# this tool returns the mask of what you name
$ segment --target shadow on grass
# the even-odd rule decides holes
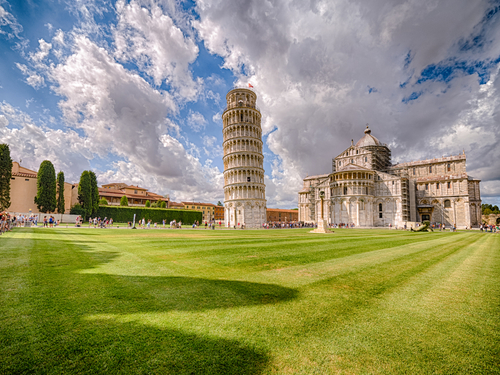
[[[160,329],[133,323],[119,323],[107,321],[88,321],[63,327],[59,333],[42,332],[31,339],[24,338],[23,342],[10,340],[2,344],[0,364],[0,372],[6,374],[164,374],[260,374],[269,363],[269,356],[262,350],[256,349],[235,340],[205,337],[171,329]],[[50,326],[43,326],[42,331]]]
[[[130,314],[176,311],[199,311],[278,303],[297,298],[298,291],[277,285],[228,280],[222,280],[185,277],[164,277],[128,276],[78,272],[113,260],[119,253],[97,251],[85,244],[50,239],[44,243],[38,240],[29,253],[29,266],[20,265],[0,280],[0,289],[9,287],[9,295],[0,296],[0,315],[2,322],[0,329],[0,373],[37,373],[140,374],[144,373],[173,374],[260,374],[267,366],[270,359],[266,351],[233,339],[220,338],[210,334],[210,328],[204,329],[204,321],[187,321],[206,331],[208,335],[198,335],[183,330],[182,324],[172,327],[169,321],[164,321],[165,328],[152,327],[137,321],[120,323],[114,320],[114,315],[125,317]],[[91,320],[87,317],[101,315]],[[26,256],[25,250],[18,255]]]

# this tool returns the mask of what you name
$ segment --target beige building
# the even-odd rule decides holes
[[[299,193],[299,221],[316,222],[320,219],[321,203],[320,194],[324,195],[323,204],[324,219],[331,223],[351,223],[360,227],[414,226],[416,222],[428,220],[434,223],[443,223],[448,226],[456,225],[460,228],[479,226],[481,219],[480,181],[469,176],[466,171],[466,154],[391,165],[391,150],[371,134],[371,130],[367,127],[364,135],[355,145],[354,143],[332,160],[332,173],[306,177],[302,189]]]
[[[20,213],[40,213],[34,201],[37,193],[37,172],[23,167],[17,162],[13,162],[12,173],[10,188],[11,205],[8,210],[9,212]],[[77,203],[78,196],[77,185],[65,182],[64,187],[65,209],[65,213],[69,213],[71,206]]]
[[[108,184],[104,184],[99,190],[99,199],[106,199],[109,205],[119,205],[120,201],[123,196],[127,197],[129,206],[144,206],[148,200],[152,203],[166,201],[166,207],[169,208],[169,196],[165,197],[147,190],[147,189],[132,185],[128,185],[124,183],[110,183]]]
[[[253,91],[245,88],[237,88],[230,91],[226,96],[227,106],[222,115],[223,125],[224,198],[224,218],[226,227],[240,226],[244,225],[249,228],[260,228],[266,220],[266,206],[262,146],[261,112],[256,105],[257,96]]]
[[[202,212],[202,218],[203,222],[209,222],[216,219],[216,205],[211,203],[191,202],[182,202],[184,209],[192,210],[196,210],[197,211]]]

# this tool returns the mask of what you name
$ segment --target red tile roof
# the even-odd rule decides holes
[[[181,202],[185,205],[189,205],[204,206],[216,206],[215,204],[209,203],[193,202]]]
[[[12,173],[12,176],[14,177],[18,176],[16,177],[23,177],[36,178],[37,176],[37,174],[25,173],[17,172],[19,173]]]

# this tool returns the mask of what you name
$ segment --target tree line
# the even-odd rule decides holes
[[[498,206],[496,205],[487,204],[483,204],[481,205],[482,213],[483,215],[496,214],[500,214],[500,211]]]
[[[64,189],[65,179],[64,172],[60,171],[56,177],[54,165],[48,160],[44,160],[40,165],[37,175],[37,192],[34,201],[39,211],[43,213],[50,213],[54,212],[65,213],[65,206]],[[78,203],[71,207],[70,213],[82,216],[86,218],[97,215],[99,205],[109,205],[105,198],[99,200],[99,193],[96,174],[92,171],[87,170],[82,172],[78,187]],[[10,147],[6,144],[0,144],[0,211],[6,210],[11,206],[10,189],[13,162],[10,156]],[[147,200],[145,206],[153,208],[166,208],[166,201],[151,202]],[[121,197],[120,206],[128,206],[128,200],[125,195]]]

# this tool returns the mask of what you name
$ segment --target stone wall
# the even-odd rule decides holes
[[[488,225],[495,225],[497,224],[497,220],[500,220],[500,214],[492,214],[488,215],[482,215],[482,222],[487,224]]]

